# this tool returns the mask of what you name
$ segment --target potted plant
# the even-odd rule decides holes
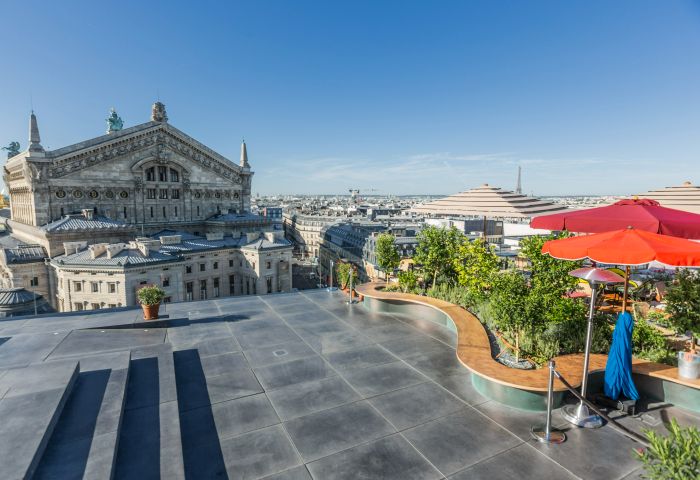
[[[700,378],[700,356],[696,348],[696,337],[700,330],[700,275],[687,269],[679,269],[673,282],[669,285],[665,299],[667,303],[666,311],[670,315],[668,320],[672,327],[682,333],[690,335],[690,348],[688,352],[682,351],[678,353],[679,376],[692,379]]]
[[[138,290],[137,295],[139,302],[142,306],[144,313],[144,320],[151,320],[158,319],[159,306],[165,295],[165,291],[157,285],[147,285]]]

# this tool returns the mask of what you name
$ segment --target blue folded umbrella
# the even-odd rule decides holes
[[[639,400],[639,395],[632,379],[632,334],[634,326],[634,322],[629,312],[624,312],[619,314],[613,334],[613,339],[606,366],[604,387],[605,395],[612,399],[617,400],[621,393],[626,397],[633,400]]]

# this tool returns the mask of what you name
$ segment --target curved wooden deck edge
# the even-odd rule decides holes
[[[549,373],[548,369],[522,370],[511,368],[493,359],[487,333],[479,319],[465,309],[445,301],[429,297],[397,292],[387,292],[382,289],[386,284],[374,282],[357,286],[356,291],[363,296],[380,300],[393,300],[424,305],[439,310],[450,318],[457,330],[457,343],[456,355],[460,362],[473,373],[486,379],[509,387],[536,392],[546,392]],[[700,380],[690,380],[679,377],[677,368],[640,359],[633,358],[633,372],[669,381],[700,390]],[[580,387],[583,371],[583,354],[569,354],[555,357],[556,368],[573,387]],[[601,354],[590,355],[589,372],[605,370],[607,355]],[[562,391],[566,389],[559,380],[555,380],[554,391]]]

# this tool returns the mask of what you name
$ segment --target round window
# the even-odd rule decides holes
[[[111,199],[114,198],[114,192],[112,191],[107,191],[105,194],[106,197]]]
[[[73,192],[73,196],[76,198],[82,198],[83,196],[83,192],[80,190],[74,190]]]
[[[91,190],[89,193],[89,197],[92,198],[98,198],[99,194],[96,190]]]
[[[127,191],[124,190],[120,192],[119,196],[122,198],[128,198],[129,195]]]
[[[234,198],[239,198],[239,193],[237,192],[234,193]]]
[[[58,198],[65,198],[66,194],[67,193],[63,190],[59,190],[55,193]]]
[[[200,192],[196,192],[195,194],[195,198],[199,199],[200,197],[201,199],[201,194]]]
[[[216,198],[221,198],[221,194],[220,192],[216,192],[215,195]]]

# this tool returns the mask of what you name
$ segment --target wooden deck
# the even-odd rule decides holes
[[[478,318],[463,308],[442,300],[429,297],[397,292],[387,292],[383,290],[384,283],[368,283],[357,286],[356,291],[363,296],[380,300],[389,300],[414,303],[429,306],[443,312],[451,318],[457,329],[458,344],[456,351],[459,361],[473,373],[500,384],[524,390],[542,392],[547,391],[549,370],[545,368],[526,370],[511,368],[493,359],[487,333]],[[644,360],[633,358],[633,372],[677,383],[693,388],[700,389],[700,380],[680,379],[677,368]],[[583,354],[570,354],[555,357],[556,368],[572,386],[578,387],[582,383]],[[605,369],[607,355],[593,353],[590,357],[589,372]],[[560,381],[555,379],[554,391],[562,391],[566,389]]]

